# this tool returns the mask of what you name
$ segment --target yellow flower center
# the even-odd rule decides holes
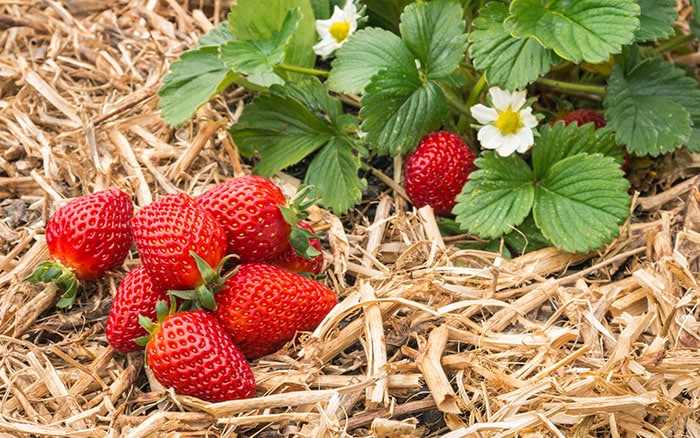
[[[505,111],[499,112],[495,125],[503,135],[512,135],[516,133],[525,126],[524,125],[520,116],[520,113],[514,111],[509,108],[509,109]]]
[[[332,37],[339,43],[341,43],[347,39],[349,35],[350,31],[350,23],[346,21],[341,21],[333,23],[329,27],[329,32]]]

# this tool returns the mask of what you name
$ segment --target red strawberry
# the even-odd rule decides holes
[[[61,207],[49,218],[46,228],[46,240],[51,260],[40,263],[32,274],[24,279],[33,282],[55,282],[65,293],[56,306],[60,307],[70,307],[74,302],[79,280],[93,280],[101,278],[105,273],[120,266],[127,256],[132,244],[131,220],[133,215],[133,204],[129,195],[115,187],[76,198]]]
[[[115,296],[111,307],[106,326],[106,336],[109,343],[115,350],[124,353],[136,351],[142,348],[134,341],[138,338],[149,334],[139,323],[139,316],[142,315],[150,319],[156,320],[156,303],[169,300],[167,289],[161,287],[152,281],[145,268],[142,264],[127,273],[121,282]]]
[[[590,109],[580,108],[568,112],[557,118],[552,122],[553,124],[559,121],[563,121],[567,125],[573,122],[580,126],[581,126],[587,123],[594,123],[596,129],[606,126],[607,122],[604,116],[600,112]]]
[[[456,202],[456,197],[461,191],[467,180],[469,175],[475,168],[474,161],[476,157],[474,153],[458,135],[445,131],[438,131],[427,135],[420,142],[415,151],[408,155],[404,168],[404,185],[408,198],[418,208],[428,205],[432,207],[436,215],[449,215]]]
[[[309,237],[309,244],[317,255],[309,257],[299,254],[292,244],[288,243],[285,248],[271,263],[275,265],[294,272],[307,272],[316,275],[320,274],[323,267],[324,259],[322,252],[321,242],[319,238]],[[303,229],[315,236],[313,228],[306,222],[302,221],[297,224],[298,228]]]
[[[288,242],[291,228],[279,207],[287,205],[286,199],[279,187],[266,177],[251,175],[247,175],[228,180],[209,189],[195,198],[197,205],[212,214],[224,229],[228,243],[227,253],[237,255],[240,263],[255,261],[270,261],[282,251]]]
[[[188,194],[178,193],[165,196],[142,208],[137,212],[132,221],[135,242],[143,264],[154,282],[166,289],[194,289],[210,283],[215,280],[216,274],[211,268],[204,273],[201,265],[191,254],[195,254],[210,268],[219,267],[226,253],[226,238],[223,230],[214,217],[204,210],[197,207],[193,199]]]
[[[255,380],[250,366],[223,327],[213,314],[200,310],[191,310],[167,315],[157,324],[151,324],[149,328],[152,334],[146,346],[146,358],[156,380],[164,386],[172,389],[178,394],[194,396],[208,401],[215,402],[253,397],[255,390]]]
[[[235,273],[229,277],[215,296],[217,306],[214,314],[222,323],[244,355],[249,358],[259,357],[276,351],[293,338],[297,331],[308,331],[314,329],[337,303],[337,298],[333,291],[324,284],[320,282],[269,264],[261,263],[240,264]]]

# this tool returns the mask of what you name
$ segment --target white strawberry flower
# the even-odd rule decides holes
[[[472,116],[482,125],[479,129],[477,137],[483,148],[495,150],[501,156],[509,156],[515,152],[522,153],[526,152],[534,143],[533,129],[537,126],[538,120],[532,113],[532,107],[523,107],[526,102],[526,90],[517,90],[511,93],[498,87],[490,87],[489,93],[493,107],[488,107],[481,104],[474,105],[470,109]]]
[[[357,9],[352,0],[347,0],[343,9],[335,6],[332,16],[326,20],[316,20],[316,28],[317,32],[321,38],[320,42],[312,47],[315,53],[325,59],[341,46],[357,28],[357,22],[360,17]]]

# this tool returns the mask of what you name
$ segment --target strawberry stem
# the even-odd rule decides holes
[[[59,262],[55,260],[48,260],[39,263],[31,274],[22,280],[35,284],[40,282],[47,283],[53,283],[64,293],[56,304],[57,308],[69,308],[73,305],[76,298],[79,283],[75,275],[72,270]]]

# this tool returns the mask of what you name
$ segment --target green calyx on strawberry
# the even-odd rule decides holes
[[[313,186],[300,185],[296,194],[291,200],[287,206],[279,206],[282,214],[286,221],[290,226],[290,233],[288,246],[290,246],[298,256],[310,261],[321,254],[319,247],[313,244],[313,239],[319,239],[309,227],[301,226],[303,222],[308,216],[308,209],[317,202],[317,198],[312,198]]]
[[[309,248],[315,251],[307,251],[301,255],[295,248],[295,245],[290,241],[286,248],[271,262],[272,264],[294,272],[309,274],[316,276],[320,274],[323,268],[324,260],[322,252],[321,241],[318,235],[315,234],[311,225],[305,221],[301,221],[297,223],[297,228],[304,234],[302,244],[308,242]]]
[[[408,155],[404,167],[404,188],[409,199],[418,209],[427,205],[432,207],[435,214],[439,216],[446,216],[450,214],[456,203],[456,198],[466,183],[470,174],[475,168],[475,154],[467,145],[461,137],[454,133],[446,131],[438,131],[426,135],[419,143],[415,150]]]
[[[163,300],[157,304],[157,323],[142,316],[141,323],[149,334],[138,339],[139,344],[145,346],[146,360],[156,380],[165,387],[171,388],[178,394],[193,396],[211,402],[218,402],[252,397],[255,392],[255,379],[249,364],[222,325],[213,314],[198,309],[182,311],[177,310],[173,298],[170,307]]]
[[[49,218],[46,228],[46,241],[50,256],[50,260],[39,263],[31,274],[23,280],[34,283],[43,282],[48,283],[53,282],[64,293],[56,305],[59,309],[73,306],[80,281],[101,279],[106,272],[117,268],[124,262],[132,245],[133,237],[131,222],[133,214],[133,204],[129,195],[115,187],[75,198],[61,207]]]

